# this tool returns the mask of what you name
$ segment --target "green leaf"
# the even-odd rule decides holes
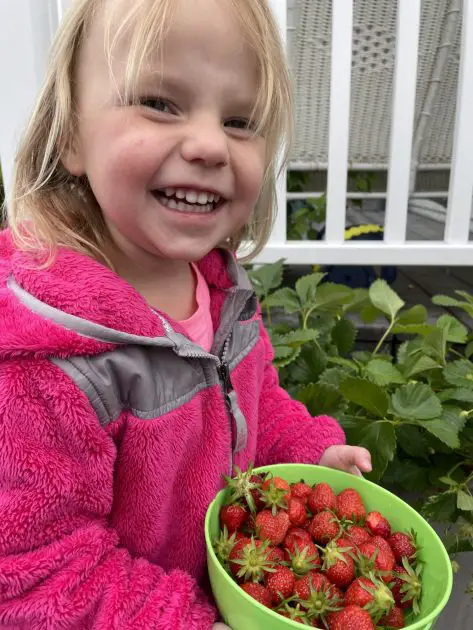
[[[459,432],[462,430],[465,424],[465,418],[454,412],[447,409],[444,409],[441,417],[433,420],[423,421],[420,425],[440,440],[450,448],[455,449],[460,448]]]
[[[445,362],[447,339],[447,330],[443,328],[434,327],[434,330],[425,336],[423,343],[423,349],[426,354],[443,363]]]
[[[438,481],[439,481],[444,484],[450,486],[456,486],[458,485],[457,482],[449,477],[442,476],[444,477],[439,477]]]
[[[405,378],[398,369],[398,368],[385,360],[379,358],[371,360],[365,368],[366,371],[376,384],[382,387],[392,384],[402,384],[406,382]]]
[[[319,336],[319,332],[317,330],[309,329],[299,329],[282,336],[273,336],[273,345],[276,346],[280,345],[283,346],[295,347],[299,347],[312,341],[317,340]]]
[[[455,292],[458,296],[459,295],[465,299],[465,301],[471,304],[473,304],[473,295],[465,291],[461,290],[455,290]]]
[[[457,509],[464,511],[473,511],[473,496],[470,494],[462,490],[457,493]]]
[[[280,346],[274,348],[275,356],[274,360],[274,364],[277,368],[281,368],[286,366],[293,362],[300,354],[300,347],[293,348]]]
[[[337,390],[340,388],[340,383],[344,380],[350,376],[350,372],[346,369],[340,368],[329,368],[324,371],[320,376],[318,382],[319,384],[327,387],[331,387]]]
[[[267,297],[262,304],[263,307],[282,308],[288,313],[294,313],[300,310],[301,306],[296,291],[287,287],[276,291]]]
[[[360,317],[363,323],[367,324],[371,324],[378,319],[382,317],[384,318],[384,315],[382,311],[371,304],[367,304],[369,305],[364,306],[360,312]]]
[[[454,555],[460,553],[470,552],[473,551],[473,538],[463,538],[456,534],[448,534],[443,537],[443,542],[447,551],[450,555]]]
[[[433,303],[437,305],[449,307],[455,307],[460,308],[466,312],[473,317],[473,304],[466,302],[461,301],[451,297],[443,295],[437,295],[432,298]]]
[[[304,404],[313,416],[324,415],[339,415],[344,408],[345,404],[339,392],[333,388],[318,384],[310,384],[302,390],[298,392],[297,399]]]
[[[317,273],[305,276],[297,280],[296,285],[296,291],[302,306],[306,307],[315,303],[316,299],[317,289],[326,274]]]
[[[418,374],[421,374],[427,371],[434,369],[439,369],[440,367],[436,361],[429,357],[424,355],[419,356],[421,357],[414,356],[407,359],[403,366],[403,370],[405,377],[409,379]]]
[[[422,507],[422,514],[428,519],[433,521],[450,523],[454,521],[457,513],[456,497],[455,493],[448,492],[446,493],[430,496]]]
[[[374,383],[365,379],[359,378],[349,377],[340,384],[340,389],[342,393],[349,401],[358,405],[366,409],[375,415],[383,418],[387,413],[389,401],[388,397],[384,390]]]
[[[337,347],[340,354],[347,354],[353,350],[357,334],[357,330],[354,324],[349,319],[340,319],[332,330],[332,339]]]
[[[442,409],[440,402],[429,386],[419,383],[414,384],[410,383],[399,388],[395,391],[391,397],[391,403],[393,414],[403,419],[412,420],[432,419],[440,416]]]
[[[426,324],[406,324],[404,325],[396,324],[392,329],[393,334],[401,334],[405,335],[409,334],[425,336],[429,335],[435,331],[435,326],[430,325]]]
[[[249,272],[248,274],[256,292],[259,297],[265,296],[272,290],[280,286],[282,279],[282,275],[284,263],[284,258],[272,264],[267,264],[257,267]]]
[[[345,305],[348,305],[352,299],[352,289],[340,284],[326,282],[318,288],[315,302],[319,311],[330,311],[335,309],[335,312],[343,312]]]
[[[393,320],[405,304],[405,303],[384,280],[379,279],[372,284],[369,290],[370,298],[374,306],[386,314]]]
[[[423,431],[418,426],[405,425],[401,425],[396,428],[396,432],[398,443],[404,452],[411,457],[429,462],[429,443]]]
[[[471,343],[468,343],[465,349],[465,355],[468,359],[469,358],[473,355],[473,341],[469,342]]]
[[[445,378],[448,383],[460,387],[473,388],[473,363],[465,359],[461,359],[451,363],[446,366],[443,372]]]
[[[327,365],[327,356],[318,346],[311,344],[302,347],[300,355],[291,366],[290,379],[295,382],[302,384],[317,382],[320,375],[325,369]]]
[[[446,338],[448,342],[465,344],[467,339],[468,333],[467,328],[459,321],[455,318],[449,315],[442,315],[437,321],[437,326],[446,330]]]
[[[398,320],[398,324],[402,326],[418,324],[423,324],[427,321],[428,317],[428,312],[425,306],[421,305],[416,305],[411,308],[405,311],[399,316]]]
[[[373,467],[373,472],[365,476],[374,481],[379,481],[383,475],[389,462],[393,459],[396,451],[396,437],[394,428],[391,423],[383,421],[374,421],[369,424],[365,424],[360,429],[349,432],[350,439],[350,443],[367,448],[371,452]]]
[[[384,487],[388,484],[400,487],[410,492],[422,492],[430,487],[428,475],[428,468],[420,465],[413,460],[407,459],[400,460],[396,456],[388,466],[382,480]]]
[[[454,388],[450,389],[446,389],[437,393],[438,398],[443,402],[451,400],[468,403],[473,403],[473,389],[461,388]]]
[[[342,357],[334,356],[328,356],[327,359],[328,363],[338,365],[345,368],[355,373],[358,373],[358,365],[353,361]]]

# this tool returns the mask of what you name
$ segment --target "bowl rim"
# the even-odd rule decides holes
[[[355,477],[358,483],[362,482],[369,488],[374,488],[389,497],[405,505],[414,516],[423,520],[424,524],[438,541],[440,554],[445,562],[447,569],[447,586],[443,597],[434,609],[424,618],[405,627],[405,630],[423,630],[436,620],[450,599],[453,586],[453,572],[449,556],[439,536],[432,527],[414,508],[393,493],[379,485],[365,478]],[[281,621],[281,615],[262,605],[243,590],[239,588],[235,581],[230,577],[221,564],[216,555],[210,537],[210,516],[215,504],[225,490],[221,489],[207,509],[204,526],[207,551],[212,557],[219,573],[227,583],[238,589],[243,598],[257,606],[263,612]],[[302,468],[313,469],[315,465],[317,469],[328,470],[345,478],[353,480],[353,475],[342,471],[317,465],[286,463],[258,467],[253,470],[254,474],[271,471],[280,467],[289,468]],[[283,617],[287,624],[288,628],[301,628],[301,624]]]

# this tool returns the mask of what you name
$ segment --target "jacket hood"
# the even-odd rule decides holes
[[[133,287],[108,268],[88,256],[66,249],[60,249],[52,265],[44,269],[40,268],[33,253],[16,250],[9,230],[0,232],[0,357],[24,355],[67,357],[73,355],[95,354],[114,348],[117,344],[133,342],[134,337],[153,339],[166,336],[165,322]],[[198,264],[209,286],[212,300],[212,317],[216,331],[225,310],[230,310],[225,319],[240,312],[253,294],[248,278],[231,254],[222,250],[214,250]],[[173,328],[180,333],[179,326],[173,322]]]

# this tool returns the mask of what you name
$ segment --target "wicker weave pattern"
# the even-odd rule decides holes
[[[392,112],[393,82],[396,48],[397,1],[393,0],[355,0],[353,50],[350,162],[384,166],[388,164]],[[416,113],[416,128],[422,136],[417,138],[419,150],[418,163],[437,164],[449,162],[451,158],[459,66],[459,53],[461,30],[461,15],[456,16],[457,25],[452,34],[447,36],[446,29],[454,0],[423,0],[422,14]],[[296,142],[292,161],[323,165],[327,163],[331,56],[331,0],[297,0],[291,11],[291,21],[295,23],[295,30],[289,34],[289,52],[296,83]],[[448,60],[439,75],[437,61],[441,46],[448,46]],[[430,111],[424,110],[427,102]],[[422,112],[429,115],[424,119]]]

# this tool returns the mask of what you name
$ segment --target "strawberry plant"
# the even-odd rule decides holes
[[[446,314],[431,322],[423,305],[408,305],[382,280],[377,280],[369,289],[355,289],[324,281],[324,273],[315,273],[298,279],[294,287],[283,285],[283,261],[250,270],[250,276],[259,298],[275,351],[275,364],[278,368],[282,386],[307,406],[312,415],[328,414],[337,418],[344,428],[350,443],[364,446],[370,450],[373,458],[373,471],[368,476],[371,480],[398,490],[421,495],[423,515],[433,522],[445,524],[444,542],[451,554],[473,550],[473,333],[454,317]],[[356,349],[357,323],[385,322],[381,333],[368,352]],[[473,318],[473,296],[457,290],[454,296],[436,296],[432,302],[450,308],[461,309]]]

